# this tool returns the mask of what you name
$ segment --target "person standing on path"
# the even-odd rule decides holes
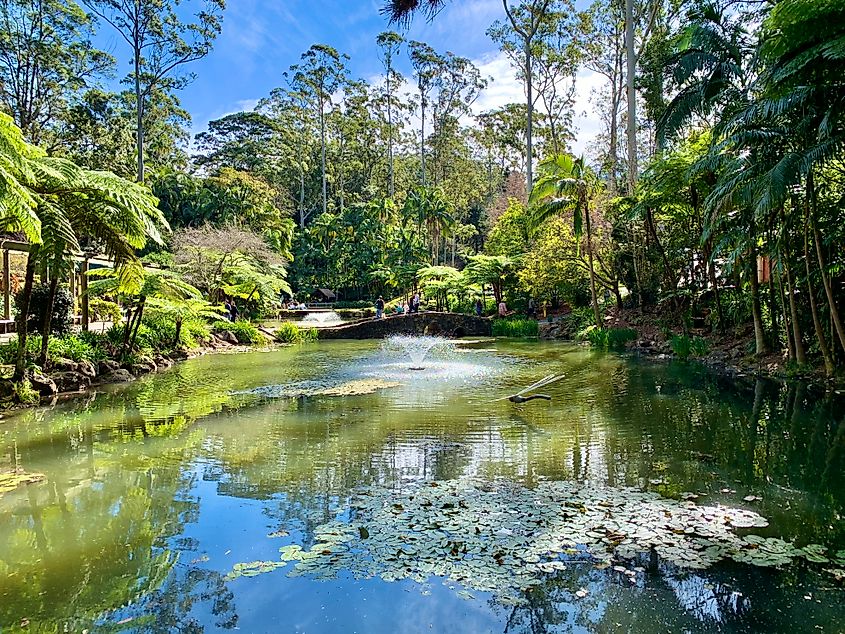
[[[482,303],[480,299],[476,299],[475,304],[475,313],[478,317],[482,316],[483,310],[483,308]]]
[[[375,305],[376,309],[376,319],[382,319],[383,315],[385,303],[381,295],[377,300]]]
[[[507,316],[508,310],[505,302],[503,298],[499,303],[498,308],[498,316],[503,317]]]

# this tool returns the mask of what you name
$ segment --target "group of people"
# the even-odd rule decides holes
[[[293,299],[289,302],[282,302],[281,309],[284,310],[307,310],[307,305],[302,302],[298,302]]]
[[[234,300],[225,299],[224,304],[225,316],[229,321],[234,322],[236,321],[239,315],[239,310]]]
[[[403,301],[397,304],[393,309],[393,313],[397,315],[411,313],[419,312],[421,299],[419,293],[415,293],[408,304]],[[382,295],[375,301],[376,314],[376,318],[380,319],[384,316],[385,308],[385,302]]]

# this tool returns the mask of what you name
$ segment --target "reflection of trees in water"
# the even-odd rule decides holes
[[[225,588],[217,573],[181,573],[175,555],[167,548],[167,540],[198,516],[198,501],[189,497],[193,476],[181,469],[185,461],[195,454],[203,436],[187,429],[196,412],[207,413],[206,394],[200,394],[164,415],[149,399],[157,396],[141,386],[127,392],[74,401],[54,410],[29,410],[8,421],[3,448],[16,467],[46,474],[47,482],[3,498],[0,516],[0,629],[17,625],[24,618],[44,629],[79,631],[97,621],[100,616],[129,603],[142,605],[158,594],[171,592],[167,609],[176,623],[183,618],[195,596],[211,596]],[[186,592],[183,600],[171,600],[181,592]]]
[[[266,511],[282,527],[303,532],[305,543],[311,543],[315,527],[334,518],[345,506],[346,498],[358,486],[376,484],[399,491],[410,483],[426,479],[452,479],[460,476],[467,465],[469,448],[454,442],[454,437],[444,428],[427,436],[425,440],[409,439],[400,421],[376,426],[369,425],[370,413],[363,411],[351,412],[345,417],[337,417],[336,401],[331,399],[290,399],[268,404],[257,416],[241,424],[242,432],[234,436],[226,426],[219,435],[211,427],[215,457],[220,461],[206,465],[203,474],[204,479],[218,482],[218,494],[259,499],[279,498]]]
[[[571,566],[568,570],[557,573],[524,595],[527,604],[516,606],[504,605],[491,598],[490,605],[505,624],[502,631],[509,634],[543,634],[574,631],[670,632],[752,631],[766,632],[813,631],[814,625],[837,623],[842,619],[842,609],[837,597],[828,594],[822,602],[807,601],[795,596],[795,587],[818,586],[820,580],[808,578],[811,573],[803,569],[792,569],[776,573],[771,570],[725,564],[703,572],[684,571],[662,563],[631,586],[624,575],[611,569],[597,570],[588,564]],[[577,598],[575,593],[580,587],[589,591],[585,598]],[[647,554],[638,561],[646,568]]]

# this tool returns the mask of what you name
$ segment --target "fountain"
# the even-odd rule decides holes
[[[412,364],[408,369],[416,371],[424,370],[426,368],[422,365],[429,352],[433,349],[447,344],[449,340],[441,337],[430,336],[393,335],[386,340],[386,346],[389,348],[397,348],[403,350],[410,359]]]
[[[308,312],[305,317],[301,320],[300,324],[304,327],[315,327],[319,328],[336,326],[345,322],[338,313],[332,310],[320,310],[318,311]]]

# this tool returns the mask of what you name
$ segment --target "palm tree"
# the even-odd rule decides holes
[[[751,77],[749,61],[756,47],[741,22],[736,19],[732,20],[729,13],[714,3],[706,3],[695,8],[688,16],[688,24],[675,39],[673,53],[666,62],[666,68],[678,90],[656,122],[657,136],[661,141],[679,131],[695,117],[708,118],[716,112],[723,120],[747,104]]]
[[[493,291],[495,301],[498,305],[502,301],[504,292],[504,285],[507,278],[514,271],[517,261],[506,256],[492,256],[480,254],[467,257],[467,265],[464,270],[464,275],[468,284],[490,285]]]
[[[102,278],[90,283],[89,292],[96,295],[119,296],[130,311],[124,326],[121,356],[125,358],[134,349],[145,309],[150,298],[160,303],[165,302],[177,303],[203,299],[200,291],[186,282],[175,272],[164,270],[147,271],[142,268],[139,283],[133,287],[129,287],[123,282],[119,270],[100,269],[91,272],[91,276]]]
[[[568,154],[560,154],[546,159],[540,163],[540,176],[530,194],[529,201],[533,208],[533,213],[530,218],[531,229],[535,231],[550,216],[571,211],[573,215],[573,226],[575,237],[580,239],[586,229],[587,251],[589,269],[592,306],[597,327],[602,327],[601,315],[598,307],[590,209],[590,201],[600,189],[600,183],[594,172],[586,165],[583,157],[576,159]]]

